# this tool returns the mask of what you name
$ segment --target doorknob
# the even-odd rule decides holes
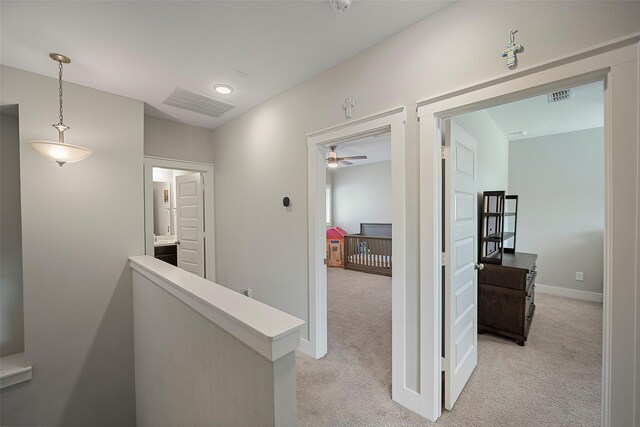
[[[476,270],[483,270],[485,268],[484,264],[480,263],[478,263],[476,262],[474,266]]]
[[[180,241],[178,239],[176,242],[176,245],[180,245]]]

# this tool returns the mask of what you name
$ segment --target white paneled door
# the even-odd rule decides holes
[[[204,278],[205,267],[204,238],[203,220],[204,215],[202,181],[200,173],[176,176],[176,204],[177,211],[178,267]]]
[[[445,408],[451,410],[477,364],[477,271],[477,218],[477,142],[452,121],[445,151],[449,153],[445,162],[445,183],[447,183],[445,194],[445,256],[449,258],[445,265],[444,318],[445,350],[444,372],[445,378]]]

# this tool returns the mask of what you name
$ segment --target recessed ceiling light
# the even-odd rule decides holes
[[[215,84],[213,87],[214,90],[220,94],[227,95],[232,93],[234,89],[230,86],[225,84]]]

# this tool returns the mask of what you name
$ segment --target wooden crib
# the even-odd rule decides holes
[[[344,268],[347,269],[369,273],[392,276],[392,224],[366,223],[360,223],[360,233],[345,236],[345,261]]]

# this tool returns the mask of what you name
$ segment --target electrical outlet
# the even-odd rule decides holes
[[[251,290],[250,288],[245,290],[244,289],[243,294],[246,296],[250,298],[252,298],[252,288]]]
[[[582,272],[576,272],[575,276],[575,280],[578,281],[584,281],[584,273]]]

